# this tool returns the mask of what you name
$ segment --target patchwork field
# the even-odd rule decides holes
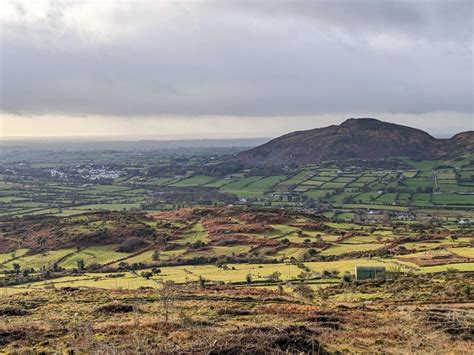
[[[186,206],[225,204],[239,202],[256,206],[281,206],[287,208],[301,207],[312,208],[319,203],[331,204],[330,208],[402,210],[408,208],[457,209],[461,215],[472,209],[474,192],[472,155],[445,161],[413,161],[404,158],[396,159],[380,168],[359,164],[340,166],[336,163],[287,168],[272,172],[248,169],[226,173],[214,173],[194,171],[196,164],[202,164],[211,170],[220,162],[213,156],[179,158],[176,163],[168,157],[157,157],[155,163],[151,163],[149,157],[130,166],[130,161],[119,171],[108,169],[118,177],[104,179],[99,182],[74,179],[58,178],[55,172],[69,171],[74,164],[81,166],[83,156],[50,155],[51,162],[32,163],[23,167],[17,161],[0,165],[0,219],[4,218],[40,215],[54,215],[63,216],[79,214],[89,211],[140,211],[163,210]],[[102,154],[108,164],[115,160],[119,162],[124,157]],[[90,167],[81,167],[81,174]],[[16,178],[12,178],[11,171],[15,171]]]
[[[135,152],[132,159],[117,152],[83,153],[64,152],[38,156],[11,155],[0,167],[0,353],[150,353],[155,352],[235,354],[240,353],[407,353],[472,353],[474,241],[472,198],[474,192],[472,155],[450,161],[413,161],[401,158],[371,165],[363,162],[340,165],[330,162],[299,167],[288,166],[280,169],[228,168],[219,164],[228,157],[213,152],[191,152],[174,157]],[[365,281],[356,279],[356,267],[385,267],[384,277]]]
[[[305,280],[313,282],[333,273],[339,277],[346,273],[353,274],[355,266],[384,266],[388,269],[399,268],[401,272],[427,273],[452,270],[474,271],[473,254],[473,229],[450,229],[426,230],[421,225],[377,226],[349,223],[331,222],[323,217],[302,215],[280,211],[256,210],[229,208],[190,209],[146,214],[115,212],[66,217],[50,217],[6,223],[0,239],[0,269],[6,274],[1,280],[4,286],[15,289],[31,290],[57,283],[68,286],[93,284],[98,287],[129,287],[154,286],[148,281],[171,280],[178,282],[203,279],[240,285],[247,282],[248,277],[258,284],[273,284],[283,281]]]

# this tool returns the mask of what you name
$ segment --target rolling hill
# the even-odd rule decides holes
[[[319,163],[323,161],[355,159],[374,160],[390,157],[409,157],[416,160],[455,156],[474,151],[474,131],[460,133],[449,139],[438,139],[421,130],[409,127],[386,122],[371,118],[350,118],[341,124],[309,130],[292,132],[272,140],[264,144],[236,155],[235,160],[248,165],[287,165],[292,163],[301,164]]]

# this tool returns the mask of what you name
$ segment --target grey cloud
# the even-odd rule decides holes
[[[177,6],[171,8],[170,21],[163,12],[155,12],[151,6],[149,17],[129,35],[119,36],[106,43],[88,43],[74,34],[54,31],[63,15],[60,5],[48,16],[47,34],[38,33],[35,27],[10,25],[2,36],[1,67],[1,110],[29,114],[54,113],[121,115],[235,115],[239,116],[306,115],[345,112],[368,112],[419,113],[438,111],[472,112],[473,83],[472,78],[472,39],[465,35],[472,20],[468,1],[362,1],[271,1],[206,2],[197,6]],[[134,13],[128,17],[122,13],[116,26],[130,27],[138,22]],[[147,13],[146,3],[140,3],[142,17]]]
[[[320,23],[337,27],[352,32],[372,32],[376,31],[397,33],[434,39],[452,39],[472,41],[473,17],[473,2],[469,0],[381,0],[319,0],[315,1],[299,0],[262,0],[258,1],[240,0],[231,0],[223,2],[218,0],[213,0],[205,3],[215,8],[226,11],[230,9],[265,16],[276,16],[283,17],[294,16],[308,18]]]

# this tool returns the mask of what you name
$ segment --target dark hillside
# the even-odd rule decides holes
[[[304,131],[293,132],[275,139],[265,144],[238,154],[235,160],[250,165],[285,165],[293,163],[300,164],[318,163],[322,161],[356,159],[373,160],[391,157],[409,157],[416,160],[437,158],[455,154],[461,154],[473,151],[474,143],[474,132],[466,132],[458,134],[450,139],[437,139],[422,130],[381,121],[371,118],[351,118],[338,125]]]

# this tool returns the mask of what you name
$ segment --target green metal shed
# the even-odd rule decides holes
[[[386,269],[382,266],[356,266],[355,269],[355,275],[357,280],[361,280],[372,279],[380,278],[385,276]]]

